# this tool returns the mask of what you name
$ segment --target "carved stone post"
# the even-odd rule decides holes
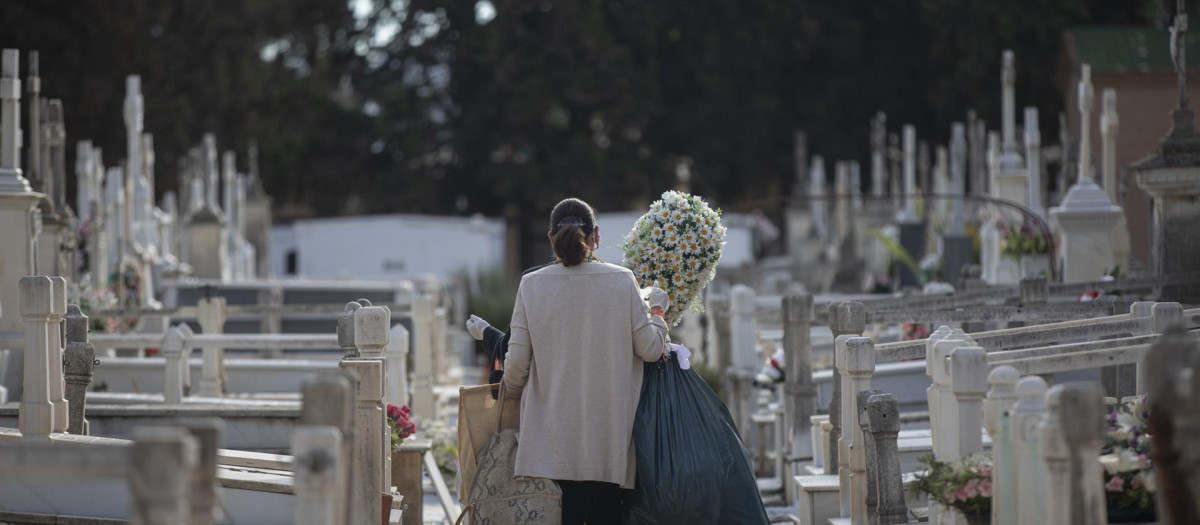
[[[1046,472],[1045,515],[1037,521],[1041,523],[1072,524],[1071,516],[1071,469],[1070,452],[1064,439],[1061,423],[1061,397],[1064,385],[1055,385],[1048,390],[1045,397],[1046,415],[1038,426],[1038,444]]]
[[[891,394],[872,395],[867,402],[867,409],[879,467],[878,475],[879,501],[879,524],[888,525],[908,523],[902,475],[900,468],[897,439],[900,428],[898,402],[895,396]]]
[[[55,286],[50,278],[42,276],[31,276],[20,279],[20,311],[23,322],[25,340],[24,361],[24,386],[19,413],[19,427],[22,435],[28,438],[46,438],[54,431],[54,406],[50,397],[51,391],[49,383],[51,363],[50,332],[50,320],[55,308],[53,298]]]
[[[1046,411],[1045,398],[1047,387],[1045,380],[1037,376],[1029,376],[1018,380],[1016,389],[1018,400],[1013,409],[1010,419],[1011,438],[1017,460],[1016,479],[1024,480],[1017,488],[1017,523],[1043,523],[1045,512],[1045,496],[1044,492],[1045,466],[1038,452],[1038,437],[1037,426]]]
[[[225,390],[225,372],[223,360],[224,349],[219,347],[204,347],[202,351],[202,374],[199,384],[199,395],[207,397],[223,397]],[[226,311],[227,301],[225,297],[208,297],[200,299],[197,303],[198,319],[202,332],[206,334],[223,334],[224,325],[227,318]]]
[[[842,455],[839,445],[842,437],[843,409],[848,403],[843,394],[845,380],[836,365],[833,370],[833,389],[829,410],[831,427],[829,446],[831,460],[827,465],[827,473],[840,473],[841,466],[848,465]],[[837,350],[837,340],[842,336],[861,336],[865,328],[866,320],[866,307],[860,302],[838,302],[830,305],[829,323],[831,331],[835,338],[835,359]]]
[[[952,388],[956,401],[958,412],[956,416],[958,426],[957,453],[962,457],[982,452],[982,401],[985,394],[988,371],[985,350],[979,347],[960,347],[953,351],[950,358]]]
[[[197,448],[196,466],[192,471],[189,482],[187,498],[189,505],[190,525],[213,525],[215,521],[214,511],[218,503],[216,495],[216,484],[218,460],[218,448],[224,433],[224,422],[216,417],[192,420],[184,420],[181,425],[195,441]]]
[[[385,350],[388,382],[387,383],[387,401],[400,406],[409,404],[407,372],[407,358],[409,351],[409,332],[402,324],[392,325],[389,341]]]
[[[387,434],[384,425],[385,412],[383,402],[383,362],[371,359],[343,359],[338,366],[356,380],[354,419],[354,438],[351,460],[351,475],[349,479],[350,495],[350,522],[369,524],[380,522],[381,517],[380,497],[387,487],[383,483],[384,457],[382,453]]]
[[[132,507],[130,522],[134,525],[155,525],[188,523],[189,511],[188,496],[191,486],[191,472],[197,463],[197,446],[195,438],[182,429],[169,427],[141,427],[134,430],[134,442],[130,451],[131,469],[129,480]]]
[[[184,387],[185,382],[184,375],[189,372],[188,359],[187,359],[189,341],[194,334],[188,325],[181,323],[167,332],[161,352],[165,360],[164,401],[168,404],[181,404],[185,394]]]
[[[984,425],[992,439],[993,463],[992,490],[992,525],[1017,525],[1015,512],[1016,494],[1016,463],[1008,429],[1009,414],[1018,399],[1015,389],[1020,374],[1011,366],[1001,366],[992,370],[988,376],[989,390],[984,401]]]
[[[789,293],[782,300],[783,339],[784,358],[787,368],[784,389],[784,440],[779,452],[786,455],[785,469],[783,475],[786,503],[792,505],[794,497],[795,463],[813,458],[814,454],[811,448],[810,419],[816,410],[816,389],[812,379],[811,350],[812,296],[804,291]]]
[[[433,296],[425,294],[414,297],[412,314],[413,330],[413,344],[415,348],[414,365],[413,412],[424,418],[435,420],[438,415],[436,399],[433,392],[434,378],[433,358],[434,350],[433,332],[434,312]]]
[[[67,344],[63,363],[67,402],[69,410],[69,421],[67,432],[79,435],[89,435],[88,422],[85,417],[86,403],[86,391],[92,381],[95,361],[95,349],[88,341],[88,317],[83,314],[78,306],[73,304],[68,306],[65,318]]]
[[[53,431],[57,433],[67,432],[69,421],[68,404],[65,397],[65,385],[62,365],[63,361],[63,338],[62,325],[63,317],[66,313],[66,307],[67,281],[62,277],[50,277],[52,285],[51,308],[47,332],[48,336],[48,360],[50,400],[54,408],[53,425]]]
[[[324,371],[303,382],[302,387],[302,407],[301,424],[306,427],[327,426],[336,429],[341,437],[340,461],[336,463],[338,481],[336,485],[344,488],[335,501],[337,508],[334,515],[343,517],[339,521],[349,522],[349,510],[347,502],[350,494],[349,479],[353,449],[355,413],[354,388],[348,376],[344,372]]]
[[[1049,295],[1048,280],[1044,277],[1030,277],[1022,278],[1020,282],[1021,306],[1041,306],[1047,303]]]
[[[1062,435],[1070,455],[1070,504],[1071,522],[1065,522],[1074,525],[1103,525],[1107,523],[1106,498],[1101,466],[1097,460],[1100,454],[1107,428],[1105,417],[1107,412],[1104,402],[1104,393],[1097,383],[1070,383],[1064,385],[1060,398],[1060,412]]]
[[[879,466],[875,440],[871,432],[870,421],[870,414],[867,408],[869,399],[875,395],[884,394],[882,390],[877,389],[861,390],[856,393],[856,400],[859,408],[857,424],[864,436],[863,448],[865,459],[867,484],[865,496],[865,503],[866,511],[865,515],[866,523],[873,524],[878,522],[878,498]]]
[[[386,307],[364,306],[355,311],[353,319],[354,343],[362,359],[369,359],[380,363],[380,383],[381,409],[385,407],[387,402],[384,386],[388,383],[387,366],[384,350],[389,343],[391,319],[390,310]],[[383,461],[380,483],[385,491],[389,490],[391,483],[391,446],[390,439],[380,439],[381,448],[379,452]],[[386,436],[386,410],[381,410],[379,423]]]
[[[936,343],[944,339],[953,333],[953,329],[946,325],[940,325],[926,340],[926,375],[931,379],[931,384],[926,390],[931,432],[931,439],[932,451],[936,456],[940,450],[937,435],[938,430],[941,426],[940,417],[940,402],[941,388],[938,382],[933,381],[934,376],[933,367],[936,360],[934,350]],[[931,505],[930,523],[936,523],[936,507]]]
[[[859,408],[856,393],[870,388],[871,377],[875,367],[874,344],[869,337],[850,337],[840,336],[838,350],[843,351],[837,356],[845,382],[843,389],[843,425],[844,433],[840,442],[839,456],[848,458],[848,468],[843,469],[839,465],[839,481],[845,478],[846,484],[841,486],[843,490],[843,500],[848,494],[850,516],[853,523],[864,523],[866,519],[865,495],[867,490],[864,448],[864,436],[858,422]]]
[[[759,363],[756,341],[755,291],[746,285],[735,285],[731,291],[730,308],[730,328],[732,348],[732,365],[727,372],[734,386],[735,400],[733,416],[743,442],[750,443],[751,417],[754,406],[752,379]]]
[[[293,453],[294,489],[296,497],[295,512],[295,524],[300,525],[327,525],[341,522],[345,516],[338,510],[344,508],[347,491],[343,474],[342,437],[336,428],[325,426],[300,426],[293,432],[291,440]]]

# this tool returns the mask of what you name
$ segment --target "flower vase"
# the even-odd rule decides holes
[[[1018,260],[1020,277],[1025,278],[1043,276],[1050,277],[1050,256],[1047,254],[1038,254],[1036,255],[1021,255]]]

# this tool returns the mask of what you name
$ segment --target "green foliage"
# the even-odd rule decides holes
[[[931,272],[924,269],[911,256],[908,251],[879,230],[870,230],[873,237],[887,249],[894,262],[905,266],[909,268],[917,278],[919,282],[923,285],[929,282],[932,278]]]

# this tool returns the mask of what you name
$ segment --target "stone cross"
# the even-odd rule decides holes
[[[1178,108],[1188,108],[1188,100],[1186,94],[1186,49],[1185,36],[1188,29],[1187,17],[1184,0],[1177,0],[1177,11],[1171,29],[1171,55],[1178,77]]]
[[[92,145],[90,140],[81,140],[77,142],[75,171],[77,180],[76,191],[76,209],[79,220],[85,222],[92,219],[91,203],[96,197],[92,180],[93,169],[92,164]]]
[[[1044,208],[1042,196],[1043,186],[1042,177],[1041,142],[1038,117],[1038,111],[1036,107],[1026,107],[1024,111],[1024,132],[1026,159],[1028,170],[1028,205],[1030,209],[1040,216],[1044,214]]]
[[[152,197],[152,203],[156,188],[155,167],[156,158],[154,148],[153,134],[149,133],[143,133],[141,146],[143,166],[143,177],[150,189],[150,194]]]
[[[205,186],[205,204],[219,214],[221,209],[219,197],[219,180],[220,174],[218,168],[217,151],[215,135],[212,133],[206,133],[203,137],[203,148],[204,162],[203,167]]]
[[[127,150],[125,178],[123,188],[125,196],[124,200],[126,204],[122,221],[122,237],[125,242],[118,249],[119,253],[124,254],[126,249],[125,244],[136,246],[134,216],[134,211],[136,204],[134,200],[137,181],[142,178],[143,158],[141,151],[141,137],[143,130],[144,104],[140,88],[140,75],[129,75],[126,79],[126,97],[124,103],[124,114],[127,136],[126,134]]]
[[[1100,129],[1102,141],[1101,147],[1102,151],[1102,185],[1111,203],[1120,203],[1118,189],[1117,168],[1117,150],[1116,143],[1119,124],[1119,118],[1117,112],[1117,94],[1114,88],[1105,88],[1102,92],[1102,113],[1100,119]]]
[[[225,151],[222,156],[222,186],[223,192],[221,201],[229,223],[231,238],[234,231],[237,220],[237,215],[240,211],[236,209],[236,184],[237,180],[236,163],[236,154],[232,151]]]
[[[20,165],[20,151],[22,144],[22,136],[20,124],[20,104],[21,89],[19,75],[19,52],[14,49],[4,49],[0,61],[0,193],[30,193],[31,189],[27,180],[23,177]]]
[[[1017,155],[1017,145],[1015,133],[1015,103],[1014,80],[1015,76],[1014,53],[1010,50],[1004,50],[1002,54],[1002,131],[1003,137],[1002,150],[1006,156]],[[1010,167],[1019,169],[1019,156],[1016,156],[1018,165]]]
[[[871,436],[874,441],[878,467],[878,515],[880,525],[908,524],[905,496],[900,465],[897,439],[900,428],[898,400],[893,394],[872,395],[867,402],[867,411],[870,422]]]
[[[300,426],[293,431],[291,439],[293,457],[294,489],[296,498],[294,519],[297,525],[325,525],[341,522],[344,518],[339,509],[344,509],[347,491],[343,468],[345,460],[342,455],[342,435],[336,428],[328,426]]]
[[[872,163],[871,167],[872,193],[878,200],[886,194],[885,187],[888,180],[886,158],[887,149],[886,136],[886,115],[882,112],[878,112],[871,122],[871,139]]]
[[[818,238],[823,239],[827,238],[827,204],[828,196],[825,189],[825,167],[823,157],[815,154],[812,159],[812,166],[809,174],[810,178],[810,199],[813,221],[813,226]]]
[[[65,323],[66,343],[63,364],[67,403],[69,411],[69,421],[67,432],[78,435],[89,435],[89,424],[86,418],[86,392],[92,381],[95,362],[95,349],[88,339],[88,327],[89,319],[77,305],[72,304],[67,306],[67,312],[64,317]]]
[[[198,453],[196,440],[185,430],[172,427],[139,427],[134,430],[134,442],[130,450],[131,470],[129,481],[131,497],[131,525],[157,525],[171,523],[188,523],[190,511],[188,500],[191,489],[191,472],[196,466]]]
[[[219,446],[225,431],[224,421],[218,418],[204,418],[200,419],[183,420],[181,425],[195,441],[197,452],[196,465],[192,470],[188,485],[189,518],[188,525],[213,525],[215,521],[214,511],[219,505],[216,490]]]
[[[28,75],[26,82],[29,99],[29,149],[27,153],[27,166],[25,172],[26,177],[37,191],[47,194],[52,193],[48,185],[53,183],[45,176],[41,165],[44,158],[42,154],[42,136],[43,122],[41,112],[43,108],[43,102],[40,97],[39,57],[37,51],[28,51]]]
[[[120,265],[124,252],[122,248],[124,241],[122,224],[126,218],[124,211],[126,205],[125,194],[122,189],[123,171],[119,166],[108,169],[105,178],[105,201],[106,209],[103,215],[106,217],[105,226],[107,246],[109,251],[108,260],[109,269],[119,271]],[[107,275],[99,282],[107,282]],[[123,279],[118,279],[118,283],[122,283]],[[123,293],[118,298],[124,299]]]
[[[873,524],[878,522],[878,508],[879,504],[878,493],[878,485],[882,480],[879,475],[879,466],[875,440],[871,431],[870,422],[870,413],[868,409],[868,401],[872,396],[885,393],[881,390],[877,389],[870,389],[857,392],[857,397],[856,401],[859,407],[857,425],[864,436],[864,446],[863,453],[865,457],[867,484],[865,496],[866,519],[865,523]]]
[[[1078,177],[1080,181],[1091,179],[1091,163],[1090,124],[1091,110],[1093,105],[1094,91],[1091,79],[1091,66],[1085,63],[1081,67],[1081,74],[1078,86],[1078,107],[1080,114],[1080,139],[1078,163],[1079,163]]]
[[[53,183],[53,193],[49,196],[54,200],[55,209],[62,213],[67,209],[66,196],[66,162],[65,158],[66,140],[65,121],[62,101],[58,99],[50,99],[47,104],[48,112],[48,118],[46,138],[48,143],[50,167]]]
[[[890,164],[888,171],[889,177],[889,191],[892,198],[893,209],[897,212],[902,211],[903,202],[902,198],[903,186],[903,153],[900,136],[896,133],[888,133],[888,157]]]
[[[903,128],[903,199],[904,205],[903,222],[917,222],[915,194],[916,190],[916,131],[914,126],[906,124]]]
[[[951,140],[949,148],[950,162],[950,180],[948,193],[958,196],[966,196],[967,161],[968,151],[966,126],[960,122],[954,122],[951,129]],[[954,199],[952,203],[952,218],[948,233],[955,235],[963,235],[965,226],[964,206],[960,199]],[[948,275],[948,279],[952,277]]]
[[[323,371],[303,381],[301,386],[302,396],[301,421],[302,427],[326,426],[337,430],[341,438],[340,457],[343,460],[337,463],[337,486],[343,487],[343,491],[335,500],[336,507],[334,515],[344,517],[333,522],[349,521],[349,511],[347,500],[350,492],[349,481],[355,429],[355,407],[354,388],[348,375],[340,371]]]

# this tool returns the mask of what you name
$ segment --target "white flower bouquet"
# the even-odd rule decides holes
[[[714,211],[702,198],[676,191],[662,193],[662,198],[652,203],[648,212],[638,219],[632,232],[626,236],[621,247],[624,254],[623,264],[632,271],[642,287],[655,286],[668,293],[672,306],[665,315],[669,327],[678,324],[686,310],[702,311],[701,291],[714,277],[723,248],[726,231],[720,220],[720,209]]]

